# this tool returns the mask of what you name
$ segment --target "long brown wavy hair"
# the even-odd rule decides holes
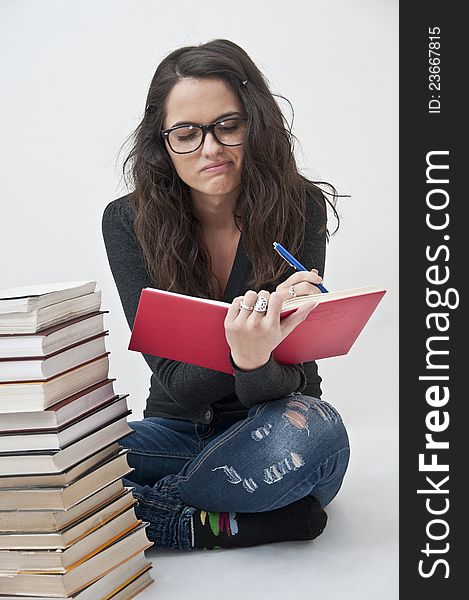
[[[335,215],[336,192],[332,185],[332,202],[325,196],[319,182],[313,183],[299,173],[293,153],[293,135],[263,75],[243,49],[229,40],[218,39],[198,46],[183,47],[172,52],[159,64],[150,84],[143,119],[131,136],[133,144],[123,166],[124,180],[128,166],[134,190],[132,196],[135,232],[141,246],[148,270],[156,286],[170,291],[214,299],[219,295],[212,278],[210,257],[204,244],[201,224],[192,211],[190,189],[177,175],[161,135],[165,113],[165,102],[174,85],[182,78],[218,78],[228,83],[243,105],[248,122],[241,179],[241,190],[233,217],[236,225],[243,233],[243,243],[252,263],[249,288],[257,291],[278,280],[289,271],[288,265],[273,251],[272,240],[280,241],[295,255],[303,243],[307,200],[317,202],[323,216],[316,229],[327,232],[326,201],[331,205]]]

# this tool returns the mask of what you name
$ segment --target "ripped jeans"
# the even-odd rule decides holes
[[[247,417],[232,424],[201,424],[189,421],[159,417],[150,417],[129,424],[134,431],[119,443],[129,449],[128,462],[135,470],[128,475],[125,484],[134,487],[133,494],[138,499],[137,517],[149,523],[147,530],[148,537],[159,547],[189,550],[192,546],[191,518],[196,509],[220,512],[262,512],[277,509],[311,494],[325,507],[336,495],[341,485],[348,465],[349,447],[348,437],[341,418],[336,409],[324,401],[296,393],[281,399],[257,404],[250,408]]]

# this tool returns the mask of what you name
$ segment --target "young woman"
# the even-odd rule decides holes
[[[123,166],[131,165],[133,192],[108,204],[103,215],[103,233],[109,262],[129,325],[133,324],[142,287],[153,287],[231,303],[224,325],[235,376],[146,354],[145,358],[152,371],[150,392],[143,421],[130,423],[133,431],[121,444],[130,449],[129,462],[135,469],[129,477],[138,501],[137,516],[149,524],[147,533],[157,546],[178,549],[244,546],[280,541],[313,539],[323,531],[327,517],[323,509],[339,491],[348,463],[349,451],[346,431],[337,410],[321,399],[320,379],[315,362],[291,365],[276,362],[271,351],[309,314],[311,303],[280,321],[281,302],[292,296],[317,293],[324,269],[326,237],[326,198],[320,189],[297,172],[291,137],[280,110],[260,71],[241,47],[224,39],[193,47],[183,47],[169,54],[158,66],[149,89],[144,117],[134,134],[134,145]],[[312,271],[294,272],[274,251],[272,243],[278,241]]]

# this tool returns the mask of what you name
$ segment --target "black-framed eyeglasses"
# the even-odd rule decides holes
[[[232,117],[223,119],[207,125],[197,125],[193,124],[183,125],[179,125],[161,131],[161,134],[168,143],[172,151],[179,154],[185,154],[193,152],[197,150],[203,145],[207,132],[211,133],[219,143],[225,146],[238,146],[244,144],[246,136],[248,119],[244,117]]]

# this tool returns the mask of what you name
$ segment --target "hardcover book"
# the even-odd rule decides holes
[[[37,357],[50,355],[74,344],[93,337],[104,331],[104,314],[108,311],[102,311],[76,317],[59,324],[47,328],[32,334],[25,333],[15,334],[0,334],[0,358],[8,358]]]
[[[47,380],[39,381],[0,383],[0,413],[41,411],[107,378],[109,369],[108,351],[104,356],[97,358]]]
[[[121,478],[134,469],[128,465],[126,457],[127,450],[122,449],[120,453],[106,462],[97,466],[95,470],[91,471],[77,479],[62,487],[24,488],[6,488],[0,489],[0,505],[3,510],[67,510],[85,499],[104,487],[117,480],[121,481],[123,490]]]
[[[92,412],[102,405],[117,398],[113,385],[114,379],[105,379],[43,410],[38,410],[2,413],[0,424],[0,434],[14,431],[39,430],[50,430],[63,427],[83,417]]]
[[[132,432],[124,415],[104,425],[98,430],[88,434],[63,449],[55,451],[0,453],[0,472],[4,475],[17,475],[26,474],[30,475],[42,473],[59,473],[77,464],[86,457],[90,456],[108,445],[121,439]]]
[[[21,286],[0,290],[0,314],[19,312],[29,312],[35,310],[73,298],[94,292],[96,287],[96,281],[88,281],[63,282],[44,284],[34,284],[25,286]]]
[[[0,436],[0,454],[5,453],[24,453],[30,451],[55,451],[64,449],[83,437],[99,430],[115,419],[127,416],[131,413],[127,405],[126,396],[123,395],[96,410],[75,422],[55,430],[27,430],[11,432],[3,432]]]
[[[39,357],[26,357],[10,359],[6,358],[0,358],[0,382],[13,382],[47,380],[64,372],[86,363],[106,353],[105,337],[109,332],[104,332],[90,339],[80,342],[47,356]]]
[[[75,565],[61,573],[33,572],[13,572],[2,578],[2,594],[19,595],[23,596],[30,595],[61,597],[68,597],[82,590],[121,565],[131,557],[144,551],[153,544],[148,541],[145,531],[147,524],[143,523],[126,534],[118,536]]]
[[[0,314],[0,333],[6,334],[35,333],[41,330],[82,315],[98,311],[101,304],[101,291],[94,292],[35,309],[28,312],[9,312],[4,314]]]
[[[71,526],[87,516],[91,515],[97,512],[104,506],[112,502],[127,492],[131,488],[124,488],[125,491],[122,490],[122,482],[118,480],[108,485],[74,506],[67,510],[54,510],[0,511],[0,530],[7,532],[57,532]]]
[[[129,600],[153,582],[149,571],[153,566],[146,560],[144,552],[139,552],[96,581],[77,593],[63,595],[59,596],[64,599],[77,600],[95,600],[99,599],[108,600]],[[2,595],[0,600],[57,600],[57,595],[51,596],[42,592],[40,596],[34,595]],[[39,578],[39,583],[43,586],[43,578]]]
[[[0,489],[10,488],[14,488],[19,490],[25,488],[37,488],[60,487],[65,486],[80,477],[85,475],[90,471],[94,471],[99,465],[118,453],[120,447],[116,442],[106,446],[91,456],[85,458],[71,468],[58,473],[47,473],[15,475],[6,475],[0,474]]]
[[[47,549],[54,550],[67,548],[104,523],[136,504],[131,492],[131,488],[123,488],[120,494],[96,509],[93,513],[86,514],[82,518],[59,530],[32,531],[25,529],[18,529],[11,531],[0,530],[0,549],[17,549],[28,550]],[[38,510],[34,513],[40,514]]]
[[[215,370],[233,374],[230,362],[230,349],[225,337],[224,322],[230,304],[219,301],[188,296],[151,288],[146,288],[142,290],[129,346],[131,350],[188,363]],[[314,302],[316,306],[304,321],[297,326],[273,351],[274,358],[281,363],[294,364],[347,354],[385,294],[384,288],[368,287],[292,298],[283,303],[280,318],[285,318],[305,302]]]
[[[47,573],[64,573],[81,563],[101,549],[120,537],[124,536],[137,528],[141,523],[135,516],[134,508],[130,507],[106,522],[101,524],[75,543],[63,549],[57,549],[53,551],[46,549],[38,549],[34,551],[17,549],[0,550],[0,562],[3,574],[13,573],[18,571],[34,573],[40,572]]]

